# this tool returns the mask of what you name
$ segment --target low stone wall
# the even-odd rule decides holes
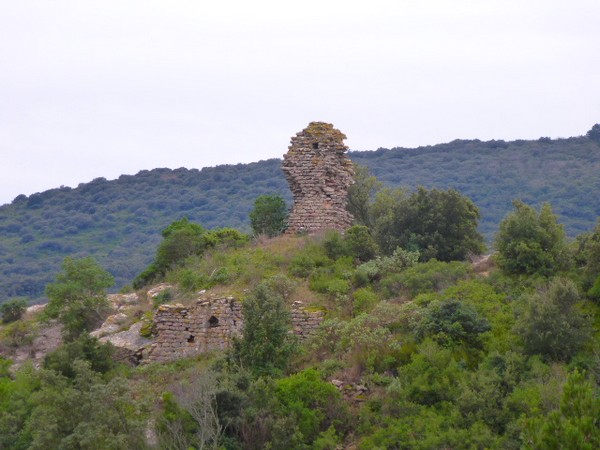
[[[242,321],[241,304],[230,297],[207,300],[200,300],[194,305],[189,306],[177,305],[163,305],[159,307],[155,315],[154,321],[156,333],[156,340],[147,350],[142,358],[146,361],[169,361],[180,358],[188,357],[211,351],[225,349],[229,346],[233,337],[241,332]]]
[[[308,311],[303,308],[301,302],[295,302],[292,308],[291,312],[292,332],[301,339],[307,338],[316,332],[324,318],[324,313],[321,311]]]
[[[154,322],[156,338],[152,344],[144,350],[142,358],[143,362],[164,362],[229,348],[234,337],[241,335],[243,324],[242,311],[242,305],[232,297],[198,300],[194,305],[184,306],[179,304],[160,306],[155,315]],[[292,332],[302,339],[312,334],[318,327],[323,319],[323,313],[319,311],[311,312],[304,310],[299,302],[295,302],[291,310]]]

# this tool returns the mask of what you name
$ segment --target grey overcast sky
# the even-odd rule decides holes
[[[374,150],[380,147],[429,145],[458,139],[535,139],[541,136],[560,137],[582,135],[600,120],[600,0],[372,0],[366,1],[154,0],[0,0],[0,205],[20,194],[31,194],[62,185],[73,187],[97,177],[112,178],[158,167],[195,168],[281,157],[287,150],[290,137],[314,120],[331,122],[348,136],[347,143],[352,150]]]

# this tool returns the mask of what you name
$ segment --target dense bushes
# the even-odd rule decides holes
[[[423,261],[435,258],[442,261],[462,260],[471,254],[481,254],[484,249],[483,238],[477,230],[480,215],[479,210],[471,200],[452,189],[445,191],[434,189],[428,190],[420,186],[417,191],[409,195],[390,197],[379,194],[373,206],[373,224],[375,239],[385,254],[390,254],[398,247],[419,251]]]
[[[211,230],[207,230],[200,225],[189,221],[187,216],[174,222],[162,231],[163,241],[159,244],[154,261],[140,274],[133,281],[133,288],[140,288],[165,275],[166,271],[183,262],[190,256],[201,256],[206,250],[220,245],[234,247],[248,242],[248,236],[236,230],[227,228]],[[195,287],[193,282],[189,283]]]

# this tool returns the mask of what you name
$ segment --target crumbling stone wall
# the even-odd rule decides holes
[[[282,167],[294,197],[294,204],[288,222],[287,233],[312,232],[328,229],[336,229],[342,231],[350,227],[353,219],[352,215],[346,210],[349,186],[353,183],[353,166],[346,153],[347,148],[342,141],[347,137],[331,124],[320,122],[311,122],[307,128],[292,137],[288,152],[285,156]]]
[[[240,335],[243,328],[242,305],[232,297],[198,300],[194,305],[184,306],[179,304],[173,305],[161,305],[155,315],[154,320],[156,339],[143,353],[142,359],[146,362],[165,362],[187,357],[195,356],[206,352],[226,349],[230,346],[234,337]],[[301,338],[309,336],[317,329],[323,319],[323,312],[310,312],[303,309],[300,303],[295,303],[291,309],[292,331]]]

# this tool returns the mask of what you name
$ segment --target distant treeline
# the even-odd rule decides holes
[[[26,297],[32,300],[42,300],[45,285],[54,279],[65,256],[93,256],[116,277],[117,287],[125,286],[150,263],[160,238],[160,231],[170,223],[184,216],[208,228],[231,227],[249,231],[249,213],[257,196],[267,194],[281,194],[291,204],[291,195],[277,158],[250,164],[227,165],[202,169],[164,169],[144,170],[135,175],[124,175],[112,181],[100,178],[74,188],[59,188],[28,196],[20,195],[11,204],[0,207],[0,301],[14,297]],[[490,242],[499,222],[512,207],[511,201],[517,197],[534,206],[549,201],[571,237],[591,229],[600,213],[600,144],[589,136],[554,140],[545,137],[535,141],[501,141],[457,140],[450,143],[413,149],[397,148],[372,151],[350,152],[352,161],[368,167],[387,186],[454,188],[473,199],[481,211],[481,231]]]

